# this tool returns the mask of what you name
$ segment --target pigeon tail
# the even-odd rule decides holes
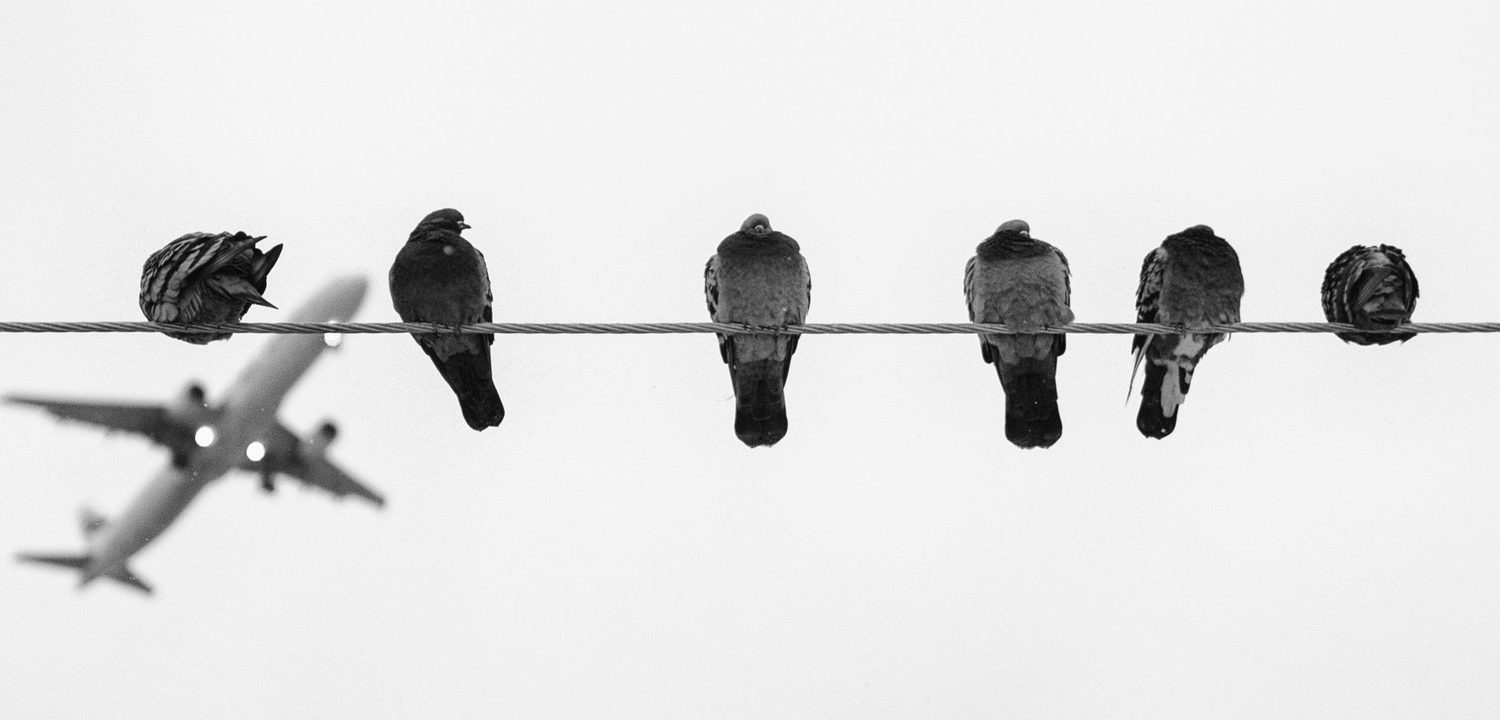
[[[466,423],[476,431],[499,426],[504,418],[504,408],[493,381],[488,344],[481,344],[477,351],[454,353],[442,359],[424,343],[422,347],[457,397]]]
[[[1137,427],[1144,437],[1164,438],[1174,431],[1177,420],[1180,403],[1186,392],[1187,388],[1185,384],[1181,387],[1181,393],[1173,392],[1173,396],[1169,409],[1163,406],[1163,387],[1171,370],[1173,375],[1171,381],[1175,383],[1178,378],[1176,363],[1157,360],[1147,360],[1142,391],[1142,401],[1137,418]]]
[[[1057,390],[1054,359],[1050,361],[1037,359],[1023,359],[1005,368],[996,363],[1006,397],[1006,438],[1020,448],[1051,447],[1062,435],[1062,423],[1057,403]]]
[[[785,436],[788,428],[787,414],[783,390],[783,375],[784,361],[769,359],[738,363],[733,372],[736,400],[735,430],[737,437],[749,447],[774,445]]]

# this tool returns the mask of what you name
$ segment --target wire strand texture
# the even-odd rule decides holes
[[[1253,322],[1185,327],[1173,325],[1142,323],[1076,323],[1053,327],[1013,329],[1001,324],[951,323],[825,323],[770,327],[715,323],[479,323],[451,326],[423,323],[364,323],[342,322],[316,323],[241,323],[218,325],[104,321],[100,322],[0,322],[0,333],[71,333],[226,332],[253,334],[389,334],[422,333],[511,334],[688,334],[705,333],[786,335],[839,334],[1130,334],[1231,333],[1500,333],[1500,322],[1409,323],[1383,330],[1361,329],[1348,324],[1295,322]]]

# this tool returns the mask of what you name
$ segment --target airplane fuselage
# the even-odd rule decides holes
[[[130,557],[159,536],[172,524],[206,485],[209,479],[188,470],[176,468],[169,465],[161,470],[132,501],[122,513],[92,536],[89,541],[88,552],[89,561],[82,571],[81,583],[85,584],[98,577],[120,571]]]

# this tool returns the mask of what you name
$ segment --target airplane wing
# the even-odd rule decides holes
[[[8,402],[42,408],[58,418],[100,426],[112,431],[123,431],[142,435],[169,448],[175,453],[190,451],[195,448],[194,437],[197,428],[174,418],[165,406],[140,404],[67,401],[18,395],[8,395],[4,399]]]
[[[321,439],[303,440],[279,422],[264,441],[266,454],[257,462],[242,457],[239,467],[244,470],[256,472],[268,479],[276,474],[288,475],[306,484],[320,488],[338,497],[353,495],[383,507],[384,497],[360,482],[326,458],[323,449],[331,438],[331,433]]]

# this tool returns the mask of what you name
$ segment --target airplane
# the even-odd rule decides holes
[[[171,460],[117,518],[110,522],[85,507],[80,518],[87,549],[79,554],[19,553],[20,562],[46,564],[79,570],[79,589],[100,577],[107,577],[150,595],[153,589],[126,565],[131,557],[162,534],[210,482],[237,468],[259,474],[262,490],[273,492],[277,475],[286,475],[339,497],[352,495],[383,507],[384,498],[326,459],[325,450],[338,433],[330,420],[305,437],[298,437],[275,418],[283,398],[325,349],[336,346],[338,337],[312,334],[278,334],[267,343],[262,353],[241,372],[219,403],[210,406],[202,386],[192,382],[173,400],[165,405],[67,401],[18,395],[6,396],[8,402],[39,407],[64,420],[73,420],[143,435],[170,450]],[[347,321],[355,314],[366,292],[367,282],[358,275],[333,279],[291,317],[291,322]]]

